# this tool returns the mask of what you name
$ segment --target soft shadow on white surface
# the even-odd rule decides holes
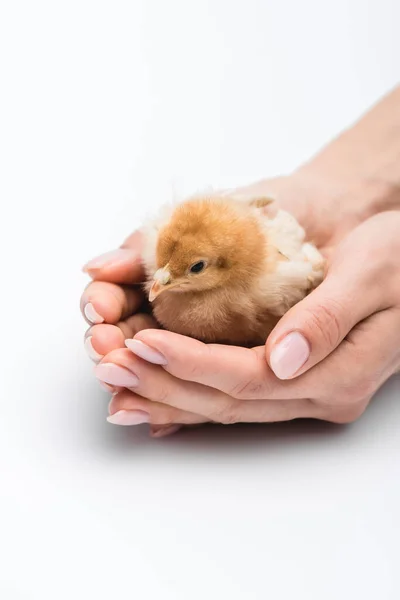
[[[251,466],[261,463],[264,468],[277,459],[297,460],[300,452],[313,453],[328,452],[335,446],[339,452],[336,458],[353,446],[360,448],[360,435],[364,436],[361,443],[372,448],[377,431],[386,431],[389,435],[387,443],[395,442],[397,447],[397,415],[400,419],[400,376],[396,376],[387,382],[376,395],[365,414],[355,423],[348,425],[339,425],[310,420],[300,420],[284,423],[262,424],[240,424],[232,426],[209,425],[185,429],[170,437],[159,439],[149,438],[147,425],[123,428],[109,425],[103,418],[109,397],[91,380],[85,382],[73,403],[68,405],[68,415],[64,415],[62,410],[58,410],[52,426],[64,440],[70,435],[76,452],[104,455],[113,460],[133,461],[152,460],[156,457],[168,460],[168,455],[174,456],[177,452],[181,455],[182,463],[205,464],[212,459],[217,464],[226,460],[233,462],[251,460]],[[65,419],[76,413],[80,418],[74,421],[73,433],[65,427]],[[66,446],[71,447],[66,439]]]
[[[357,428],[365,429],[368,423],[373,423],[376,427],[388,425],[393,419],[393,411],[396,411],[398,401],[395,397],[395,389],[400,390],[398,377],[387,383],[375,398],[368,411],[358,422],[350,425],[338,425],[310,420],[301,420],[284,423],[262,424],[239,424],[232,426],[210,425],[184,429],[175,435],[170,437],[156,440],[149,438],[147,426],[119,428],[111,426],[102,419],[92,419],[95,413],[103,415],[104,411],[99,411],[99,404],[104,402],[105,393],[98,389],[89,381],[87,389],[83,388],[85,406],[85,413],[82,412],[83,399],[79,398],[80,413],[79,430],[75,429],[75,439],[83,452],[89,447],[95,452],[100,452],[123,457],[129,455],[130,459],[152,453],[158,454],[161,447],[163,454],[178,450],[196,456],[206,461],[212,456],[222,456],[243,453],[252,455],[255,450],[267,453],[267,460],[276,453],[291,454],[293,448],[299,449],[304,441],[311,449],[314,445],[320,449],[335,443],[343,443],[345,439],[351,440],[356,433]],[[379,401],[382,407],[375,407]],[[69,435],[64,430],[62,435]]]
[[[294,592],[305,598],[337,598],[345,585],[347,597],[374,597],[395,598],[396,541],[392,534],[398,529],[400,378],[394,378],[385,385],[360,421],[347,427],[309,421],[270,425],[212,426],[186,431],[168,439],[149,439],[146,427],[120,428],[105,423],[108,396],[92,380],[80,360],[64,373],[64,384],[38,402],[29,425],[22,431],[25,445],[11,441],[13,471],[2,472],[7,491],[2,500],[3,510],[12,518],[3,522],[3,533],[9,541],[4,562],[9,579],[20,582],[15,565],[23,563],[27,576],[21,589],[39,589],[50,598],[56,589],[58,598],[70,598],[78,580],[83,598],[94,591],[106,595],[125,594],[127,589],[140,590],[142,597],[152,598],[162,593],[167,598],[195,598],[264,598],[266,581],[275,598],[289,599]],[[65,576],[67,563],[69,578],[60,591],[58,579]],[[332,581],[332,570],[341,574]]]

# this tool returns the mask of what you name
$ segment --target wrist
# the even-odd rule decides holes
[[[341,153],[333,153],[323,157],[317,157],[294,172],[293,177],[299,182],[308,182],[310,190],[319,190],[324,200],[328,199],[335,200],[340,206],[341,200],[352,204],[354,211],[367,214],[371,216],[384,210],[400,209],[400,177],[398,182],[396,177],[400,171],[399,164],[395,169],[383,168],[379,161],[373,162],[366,168],[360,169],[356,160],[352,161],[352,168],[343,165],[346,152]],[[400,156],[400,142],[399,144],[399,158]]]
[[[400,186],[400,171],[399,167],[400,151],[400,85],[375,105],[354,124],[345,130],[307,162],[299,171],[316,171],[325,179],[329,179],[349,188],[363,181],[376,181],[388,186],[396,187]]]
[[[293,174],[293,181],[297,181],[297,186],[310,191],[309,201],[306,206],[307,211],[313,210],[314,218],[319,222],[325,221],[330,229],[330,234],[325,233],[327,239],[331,238],[331,243],[336,242],[343,238],[347,233],[366,220],[377,214],[388,211],[400,211],[400,188],[390,180],[374,175],[344,180],[327,170],[321,171],[315,166],[310,165],[306,170],[302,168]]]
[[[329,239],[332,243],[337,242],[356,226],[376,214],[391,210],[400,210],[400,188],[389,182],[374,177],[344,182],[325,170],[321,171],[314,165],[310,164],[306,168],[301,168],[289,175],[267,180],[263,180],[237,191],[244,196],[269,196],[277,200],[279,206],[293,214],[299,222],[307,226],[307,234],[317,245],[326,244]]]

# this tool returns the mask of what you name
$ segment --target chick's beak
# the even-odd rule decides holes
[[[166,268],[162,268],[157,271],[154,276],[153,282],[150,289],[149,294],[149,301],[152,302],[167,288],[167,285],[170,281],[170,273]]]

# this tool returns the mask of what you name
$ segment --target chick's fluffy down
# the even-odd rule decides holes
[[[151,298],[154,316],[164,328],[208,342],[228,343],[247,346],[263,343],[281,316],[304,297],[323,280],[324,260],[315,246],[305,240],[305,231],[293,216],[279,209],[274,216],[269,216],[265,207],[273,201],[266,198],[255,198],[243,201],[228,195],[211,194],[207,196],[196,196],[174,206],[164,208],[156,218],[145,224],[143,260],[147,277],[146,289]]]

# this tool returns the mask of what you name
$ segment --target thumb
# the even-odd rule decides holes
[[[266,354],[269,365],[279,379],[290,379],[304,373],[333,352],[356,324],[382,308],[382,294],[376,273],[377,267],[360,260],[360,256],[356,254],[348,260],[341,260],[329,269],[325,280],[314,291],[285,314],[270,335],[266,344]]]

